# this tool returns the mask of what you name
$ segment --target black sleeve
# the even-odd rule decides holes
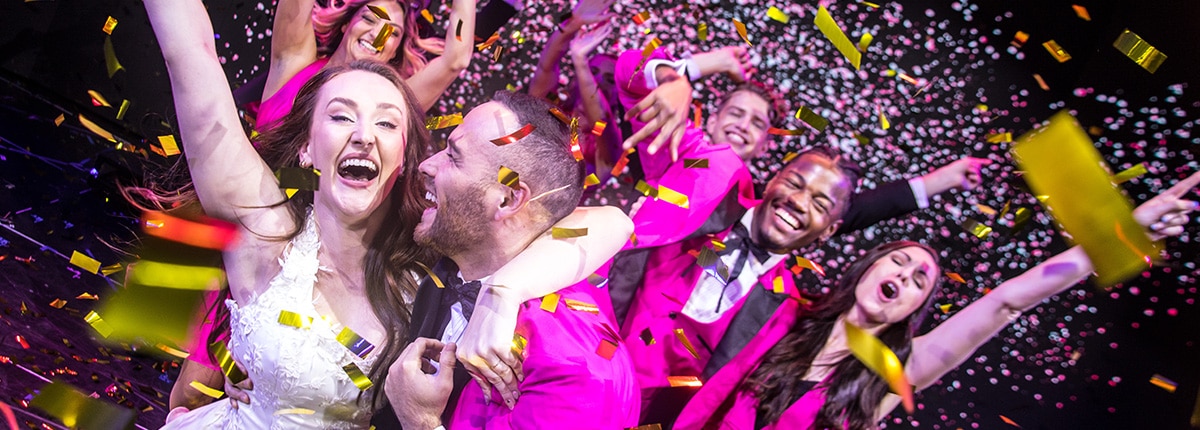
[[[867,190],[852,197],[850,206],[843,218],[843,223],[836,233],[840,235],[863,229],[881,221],[905,215],[918,209],[916,200],[906,179],[883,184],[872,190]]]

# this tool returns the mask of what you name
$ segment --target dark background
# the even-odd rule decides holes
[[[1115,172],[1145,161],[1151,173],[1121,186],[1138,202],[1196,169],[1197,88],[1190,87],[1200,64],[1196,1],[1082,2],[1092,20],[1079,19],[1067,1],[884,2],[879,9],[849,2],[825,4],[854,42],[865,31],[876,36],[856,73],[811,23],[818,5],[782,3],[621,2],[616,7],[618,28],[604,52],[642,47],[655,35],[675,54],[741,44],[730,20],[746,22],[760,78],[784,95],[786,115],[775,127],[805,128],[789,115],[803,104],[832,121],[827,131],[777,139],[771,152],[755,164],[764,181],[785,153],[811,143],[833,144],[854,155],[869,171],[863,186],[923,173],[965,154],[995,160],[982,190],[943,196],[929,210],[833,241],[803,254],[830,269],[827,281],[803,273],[803,281],[817,291],[860,251],[883,241],[905,238],[925,241],[941,249],[948,269],[963,275],[966,285],[947,281],[936,303],[951,305],[951,314],[995,286],[1066,246],[1015,172],[1005,144],[985,143],[986,135],[1006,131],[1018,136],[1060,109],[1071,109],[1085,128],[1096,127],[1095,144]],[[74,250],[91,255],[106,265],[130,261],[136,223],[134,212],[116,195],[116,182],[141,179],[144,167],[159,168],[175,161],[148,151],[159,135],[171,134],[174,114],[165,67],[140,2],[109,0],[12,2],[0,4],[0,250],[0,395],[24,424],[60,426],[26,404],[46,379],[61,379],[106,400],[139,410],[138,425],[153,428],[161,424],[177,365],[170,357],[135,345],[99,345],[83,317],[97,302],[75,298],[85,291],[106,298],[119,287],[124,272],[104,277],[79,272],[66,261]],[[1106,428],[1187,429],[1200,382],[1195,225],[1184,236],[1169,243],[1167,263],[1107,292],[1083,284],[1034,308],[933,387],[918,394],[918,412],[910,417],[898,412],[884,422],[894,428],[1009,428],[1002,415],[1023,429]],[[493,62],[491,51],[476,54],[471,67],[432,113],[464,112],[497,89],[523,86],[557,17],[571,5],[553,1],[531,5],[501,30],[502,58]],[[208,3],[226,71],[234,88],[264,72],[273,4],[246,1]],[[1148,73],[1110,46],[1126,27],[1169,56],[1157,73]],[[606,184],[592,202],[628,206],[631,186],[627,176]],[[1035,211],[1031,222],[1014,229],[1012,214],[1001,220],[978,209],[977,203],[999,209],[1007,203]],[[718,77],[695,83],[707,117],[717,96],[730,88],[729,79]],[[985,240],[966,234],[960,226],[969,217],[996,229]],[[119,145],[100,138],[79,125],[80,113],[117,136]],[[108,36],[124,69],[108,77],[103,47]],[[1053,38],[1073,57],[1059,64],[1039,45]],[[1149,384],[1155,373],[1178,383],[1175,393]],[[791,17],[786,25],[765,17],[772,4]],[[86,91],[100,92],[114,107],[94,107]],[[1018,29],[1031,35],[1022,48],[1009,45]],[[111,37],[100,31],[108,15],[119,21]],[[647,9],[655,16],[637,26],[629,17]],[[700,42],[695,31],[698,22],[708,23],[710,37]],[[115,119],[122,99],[131,102],[122,120]],[[882,110],[893,126],[883,131],[877,115]],[[61,310],[48,305],[59,297],[68,303]],[[1050,90],[1039,89],[1034,73],[1043,77]],[[914,86],[888,70],[916,78]],[[935,324],[949,317],[936,310]]]

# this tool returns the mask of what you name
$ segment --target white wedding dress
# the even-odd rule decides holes
[[[336,340],[337,330],[320,317],[313,304],[313,290],[319,265],[317,255],[320,245],[318,227],[310,214],[301,233],[294,238],[280,260],[281,270],[271,281],[268,290],[240,306],[233,299],[226,302],[231,312],[229,348],[235,360],[244,367],[253,382],[253,390],[247,392],[251,400],[249,405],[242,404],[234,410],[229,400],[225,399],[183,414],[166,425],[164,429],[220,428],[235,429],[364,429],[369,427],[372,413],[368,403],[374,388],[362,393],[362,402],[358,401],[360,391],[342,367],[355,363],[365,375],[369,373],[375,355],[361,359]],[[313,318],[310,328],[297,328],[280,322],[281,310]],[[191,381],[177,381],[186,385]]]

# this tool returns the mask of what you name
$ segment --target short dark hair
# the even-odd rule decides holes
[[[730,91],[722,95],[718,102],[717,107],[718,111],[722,110],[729,102],[736,93],[744,91],[757,95],[766,100],[769,106],[768,112],[769,120],[773,123],[775,120],[783,115],[783,108],[781,98],[772,90],[763,83],[756,81],[748,81],[739,85]]]
[[[541,197],[530,203],[532,208],[540,208],[545,211],[544,223],[547,228],[569,214],[578,206],[583,190],[584,166],[576,160],[570,148],[570,135],[568,127],[550,113],[552,105],[541,99],[522,93],[516,93],[502,90],[496,92],[492,99],[514,113],[522,125],[530,124],[535,127],[531,133],[514,143],[499,148],[501,163],[518,173],[522,181],[529,185],[532,195]]]
[[[832,146],[822,145],[816,145],[803,150],[783,167],[785,168],[796,162],[805,155],[818,155],[827,158],[833,162],[835,166],[850,184],[850,193],[852,197],[863,172],[859,164]],[[850,204],[841,205],[842,212],[839,216],[844,215]]]

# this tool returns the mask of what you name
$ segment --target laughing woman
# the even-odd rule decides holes
[[[888,385],[850,354],[843,323],[853,324],[881,339],[904,363],[906,378],[918,389],[926,388],[970,357],[982,345],[1029,308],[1085,279],[1094,269],[1080,246],[1058,254],[1016,278],[1010,279],[922,336],[913,337],[931,306],[941,273],[936,251],[914,242],[892,242],[872,249],[850,266],[832,291],[805,307],[789,299],[738,356],[710,379],[684,409],[675,425],[675,429],[871,429],[901,401],[897,395],[888,393]],[[1200,181],[1199,172],[1135,210],[1135,217],[1154,239],[1181,234],[1189,213],[1197,204],[1180,198]]]
[[[183,199],[197,201],[207,215],[233,221],[240,226],[241,240],[223,255],[229,288],[229,350],[256,383],[250,406],[234,407],[232,402],[219,402],[194,410],[172,411],[167,428],[366,428],[373,411],[382,405],[382,393],[374,389],[360,390],[346,369],[356,367],[377,386],[383,385],[388,367],[404,347],[422,251],[412,242],[412,230],[426,206],[418,165],[428,154],[428,135],[417,99],[391,67],[379,62],[353,62],[323,69],[298,90],[295,109],[275,128],[260,136],[258,153],[242,131],[235,106],[216,55],[212,27],[200,0],[145,0],[145,4],[169,71],[191,183]],[[596,234],[596,241],[564,247],[561,241],[545,241],[556,253],[522,259],[525,267],[504,267],[509,273],[528,274],[534,260],[554,271],[519,284],[521,294],[545,294],[546,285],[564,285],[563,278],[582,279],[622,246],[631,228],[628,218],[610,216],[618,210],[609,208],[587,213],[583,219],[610,234]],[[286,197],[272,171],[296,166],[321,170],[318,190]],[[377,347],[360,358],[335,339],[342,329],[349,329]],[[287,313],[314,323],[308,328],[297,328],[278,322]],[[513,337],[510,329],[497,343],[507,346]]]

